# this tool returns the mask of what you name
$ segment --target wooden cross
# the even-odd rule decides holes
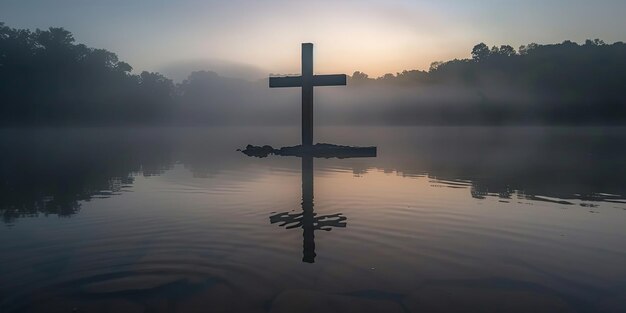
[[[301,68],[302,66],[301,76],[269,77],[269,88],[292,87],[302,87],[302,146],[313,146],[313,86],[333,86],[346,85],[346,74],[326,75],[313,75],[313,43],[302,43],[302,59]]]

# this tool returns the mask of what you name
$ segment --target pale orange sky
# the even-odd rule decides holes
[[[0,2],[0,20],[12,27],[29,28],[46,28],[50,26],[62,26],[73,32],[78,41],[94,47],[108,49],[133,66],[136,71],[147,70],[155,71],[173,63],[189,60],[215,59],[250,65],[259,69],[259,73],[299,73],[300,42],[315,42],[315,72],[320,73],[351,73],[357,70],[376,76],[405,69],[428,69],[431,62],[468,57],[472,47],[479,42],[495,45],[509,44],[516,48],[521,44],[561,42],[566,39],[581,42],[588,38],[601,38],[608,42],[626,41],[626,1],[620,0],[541,0],[493,0],[475,1],[465,0],[437,1],[416,0],[306,1],[297,0],[259,1],[244,0],[218,1],[183,0],[179,1],[153,0],[122,1],[68,0],[47,1],[43,0],[24,1],[7,0]]]

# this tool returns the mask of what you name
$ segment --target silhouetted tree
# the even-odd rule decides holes
[[[487,45],[483,43],[481,43],[473,47],[471,54],[472,58],[476,61],[480,61],[484,60],[488,58],[490,54],[490,51]]]
[[[120,61],[115,54],[106,50],[90,48],[76,43],[71,33],[63,28],[38,29],[34,31],[13,29],[0,22],[0,104],[0,124],[45,124],[102,122],[111,123],[142,121],[149,121],[165,112],[165,108],[173,104],[172,94],[173,84],[162,77],[154,80],[149,76],[139,76],[131,74],[132,67],[128,64]]]
[[[438,67],[446,63],[442,61],[436,61],[431,63],[429,68],[429,72],[433,72],[433,71],[437,70]]]
[[[359,71],[355,71],[351,77],[354,80],[367,80],[369,76],[368,74]]]
[[[384,81],[390,81],[394,79],[392,78],[395,78],[394,74],[390,73],[387,73],[377,79]]]
[[[523,45],[518,49],[520,55],[525,55],[529,53],[531,51],[537,48],[539,45],[535,43],[531,43],[527,45]]]
[[[499,55],[508,57],[513,56],[517,54],[514,48],[509,45],[502,45],[499,49]]]
[[[174,121],[205,123],[225,123],[242,120],[244,114],[254,123],[266,117],[273,120],[277,115],[258,105],[261,99],[268,99],[267,81],[253,82],[223,77],[208,71],[193,72],[185,81],[178,85],[158,73],[143,72],[138,75],[132,74],[132,67],[107,50],[92,48],[76,43],[71,33],[63,28],[31,31],[11,28],[0,22],[0,126],[11,125],[121,123],[160,123]],[[471,51],[471,58],[432,63],[428,71],[407,70],[394,74],[388,73],[375,79],[357,70],[350,78],[350,84],[420,86],[436,86],[437,94],[431,95],[426,106],[419,103],[417,93],[412,93],[411,99],[403,99],[402,110],[396,109],[389,113],[377,112],[372,115],[389,114],[391,120],[432,119],[454,123],[501,123],[512,121],[551,123],[626,123],[626,97],[623,86],[626,76],[626,45],[620,41],[609,45],[600,39],[590,39],[581,45],[571,41],[545,45],[533,43],[521,46],[517,52],[509,45],[494,46],[490,49],[485,43],[478,43]],[[446,103],[432,104],[436,100],[457,94],[464,95]],[[271,105],[282,105],[270,100]]]
[[[585,46],[602,46],[606,45],[604,41],[599,39],[593,39],[595,40],[587,39],[585,43]]]

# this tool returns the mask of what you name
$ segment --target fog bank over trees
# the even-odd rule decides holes
[[[626,90],[622,87],[626,78],[626,44],[619,42],[607,44],[597,38],[581,44],[569,41],[549,45],[529,44],[516,49],[506,45],[489,48],[484,42],[471,49],[471,58],[433,63],[428,71],[410,70],[375,78],[358,71],[349,76],[348,87],[320,87],[315,90],[316,124],[379,124],[422,125],[443,124],[626,124]],[[225,77],[210,71],[195,71],[179,84],[158,73],[145,72],[134,74],[130,65],[120,60],[114,53],[76,43],[71,33],[61,28],[34,31],[11,28],[0,22],[0,126],[57,125],[117,125],[124,124],[261,125],[298,124],[300,120],[300,88],[269,89],[267,79],[253,81]]]

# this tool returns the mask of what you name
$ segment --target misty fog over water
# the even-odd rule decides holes
[[[626,306],[626,177],[626,43],[592,39],[520,46],[476,44],[467,48],[468,58],[433,62],[428,70],[409,70],[372,77],[362,71],[321,77],[313,68],[313,43],[303,43],[302,74],[266,74],[254,66],[214,59],[181,61],[160,68],[161,72],[138,71],[111,51],[80,44],[66,28],[22,29],[0,23],[0,257],[0,312],[561,312],[622,312]]]
[[[493,309],[515,312],[613,312],[622,306],[620,283],[625,277],[626,172],[625,130],[621,128],[584,127],[319,127],[315,141],[378,146],[376,158],[314,159],[308,163],[297,157],[250,158],[235,150],[249,143],[279,146],[299,143],[298,126],[280,127],[220,127],[5,129],[0,134],[2,187],[0,191],[0,245],[0,306],[5,312],[128,311],[161,311],[190,312],[209,302],[212,308],[243,312],[290,312],[315,306],[320,310],[407,312]]]
[[[408,70],[375,78],[357,70],[347,78],[347,87],[315,87],[315,121],[321,125],[624,125],[626,114],[623,83],[626,78],[626,45],[622,42],[606,43],[598,38],[580,43],[567,40],[554,44],[529,44],[514,48],[508,45],[488,47],[484,42],[471,47],[471,58],[433,62],[428,71]],[[300,88],[270,90],[267,79],[242,79],[242,72],[255,72],[244,65],[183,63],[167,70],[176,76],[176,82],[160,73],[144,71],[140,73],[133,72],[133,67],[105,49],[95,49],[76,42],[71,32],[62,28],[37,29],[33,30],[13,28],[0,22],[0,127],[126,125],[292,125],[299,122]]]

